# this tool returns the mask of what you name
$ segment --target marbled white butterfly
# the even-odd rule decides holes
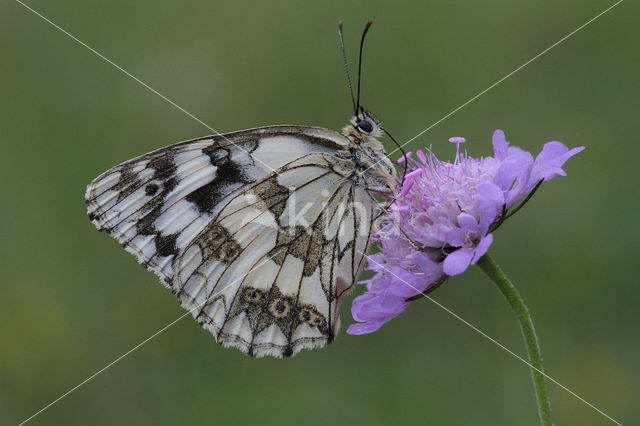
[[[358,102],[352,96],[354,116],[341,133],[318,127],[281,125],[264,127],[196,139],[175,144],[127,161],[105,172],[87,185],[86,200],[89,217],[99,230],[109,233],[146,268],[156,273],[187,310],[224,346],[234,346],[251,356],[291,356],[304,348],[321,347],[332,341],[339,327],[338,311],[341,299],[354,287],[370,242],[373,222],[377,214],[375,194],[391,199],[396,182],[395,170],[378,139],[383,130],[378,120],[359,105],[360,76],[358,79]],[[350,81],[340,26],[340,39],[350,88]],[[360,47],[360,64],[364,38],[369,27],[368,23],[362,36]]]

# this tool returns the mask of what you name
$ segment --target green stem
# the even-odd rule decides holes
[[[534,327],[531,315],[519,293],[500,268],[490,256],[487,254],[478,260],[477,264],[499,288],[508,301],[516,315],[519,322],[527,349],[529,361],[533,368],[531,369],[533,382],[536,394],[537,406],[540,419],[542,425],[553,425],[551,417],[551,408],[545,378],[542,373],[544,372],[540,348]]]

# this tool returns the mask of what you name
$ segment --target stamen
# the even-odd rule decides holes
[[[397,204],[395,204],[390,207],[391,212],[392,211],[400,212],[403,211],[407,211],[409,210],[409,206],[403,205],[401,206]]]
[[[413,186],[415,182],[412,180],[408,181],[406,181],[402,189],[401,194],[402,196],[406,196],[407,194]]]
[[[406,179],[412,179],[422,174],[423,173],[423,169],[418,169],[411,172],[406,175]]]
[[[455,143],[456,145],[456,156],[454,161],[454,165],[458,163],[459,157],[459,148],[460,144],[466,143],[466,139],[463,137],[451,137],[448,142]]]
[[[412,156],[412,152],[410,150],[408,153],[400,157],[397,161],[398,165],[399,164],[407,160]]]

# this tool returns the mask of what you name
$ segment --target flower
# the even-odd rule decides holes
[[[548,142],[534,160],[532,154],[509,144],[501,130],[496,130],[493,135],[494,155],[476,159],[458,151],[461,144],[467,141],[458,136],[449,140],[458,146],[454,163],[439,161],[430,149],[408,154],[397,161],[407,163],[407,173],[387,216],[378,220],[376,237],[381,253],[368,257],[368,265],[365,269],[375,272],[374,278],[360,283],[367,285],[367,291],[354,299],[351,316],[360,323],[350,325],[347,332],[351,334],[362,334],[374,332],[387,322],[404,312],[412,301],[433,290],[449,276],[459,275],[476,262],[486,253],[493,241],[492,231],[523,205],[543,181],[549,180],[558,175],[566,176],[562,167],[568,159],[585,148],[579,147],[570,150],[560,142]]]

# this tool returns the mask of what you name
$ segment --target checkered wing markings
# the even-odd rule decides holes
[[[135,255],[140,263],[157,274],[165,285],[169,285],[173,276],[173,263],[176,256],[209,222],[224,200],[245,186],[259,180],[284,164],[311,152],[335,152],[341,141],[338,133],[310,127],[273,126],[183,142],[149,153],[121,164],[107,171],[88,185],[85,198],[89,217],[99,230],[105,231],[115,237],[127,251]]]
[[[364,191],[352,182],[353,163],[331,155],[344,148],[345,137],[325,129],[295,126],[274,126],[180,143],[136,158],[113,168],[91,182],[85,193],[89,217],[99,229],[111,234],[146,267],[160,276],[164,284],[172,289],[188,309],[197,308],[196,316],[224,346],[235,346],[252,355],[290,356],[305,347],[323,346],[332,339],[338,327],[337,311],[341,296],[355,281],[352,253],[356,214],[347,207],[353,205],[354,191]],[[297,223],[299,207],[308,203],[313,205],[301,215],[304,224]],[[326,203],[317,203],[318,196],[324,189],[328,190]]]
[[[325,154],[310,154],[288,165],[274,174],[249,186],[230,199],[211,222],[178,257],[175,264],[176,272],[172,286],[184,307],[225,346],[234,346],[253,356],[290,356],[305,348],[324,346],[334,337],[338,325],[337,311],[341,295],[352,286],[357,274],[354,270],[353,247],[367,245],[369,229],[354,242],[357,217],[353,197],[360,191],[346,175],[333,172],[332,163],[343,161]],[[369,198],[361,197],[370,211],[374,207]],[[322,190],[326,191],[323,202],[319,200]]]

